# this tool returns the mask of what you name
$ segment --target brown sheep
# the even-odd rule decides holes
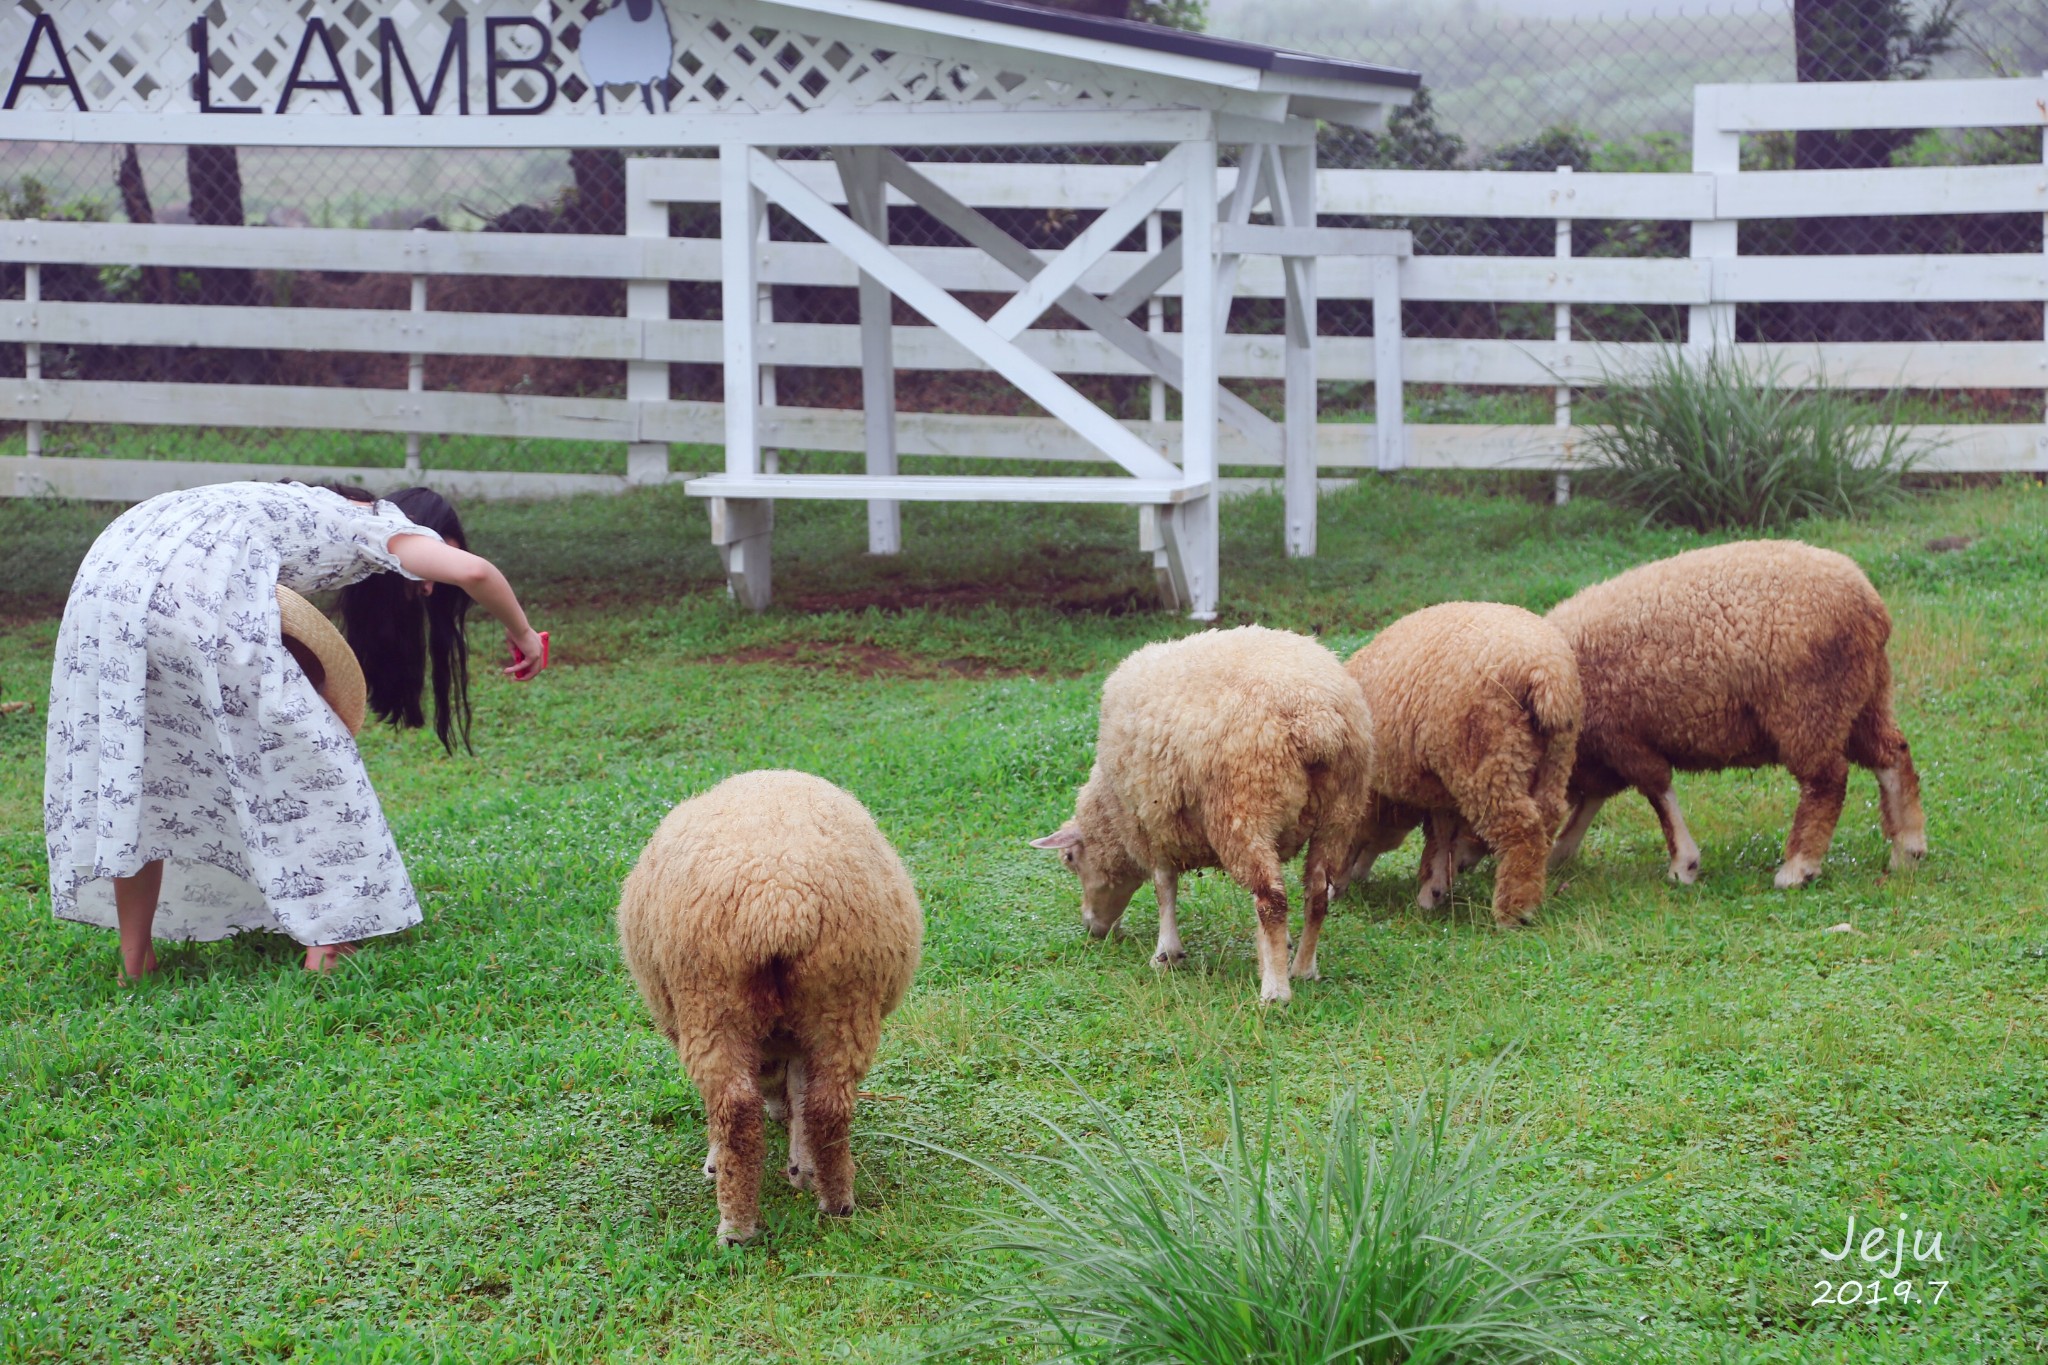
[[[756,771],[735,776],[674,808],[657,829],[623,887],[617,918],[623,954],[646,1004],[705,1102],[722,1242],[738,1243],[755,1235],[764,1151],[763,1106],[789,1122],[791,1184],[814,1188],[825,1213],[844,1216],[854,1209],[849,1129],[859,1083],[873,1061],[883,1020],[905,996],[919,959],[924,919],[903,863],[858,800],[821,778],[794,771]]]
[[[1686,885],[1698,879],[1700,854],[1675,801],[1671,773],[1782,764],[1798,781],[1801,794],[1775,885],[1790,888],[1818,876],[1845,798],[1848,764],[1870,768],[1878,780],[1882,829],[1891,843],[1894,869],[1927,851],[1918,779],[1908,746],[1893,717],[1891,673],[1886,651],[1892,623],[1882,599],[1853,560],[1797,541],[1749,541],[1696,550],[1641,566],[1579,592],[1548,615],[1575,647],[1586,696],[1585,722],[1569,792],[1572,812],[1552,851],[1552,867],[1573,856],[1601,804],[1631,785],[1642,792],[1658,815],[1670,856],[1669,876]]]
[[[1288,907],[1282,865],[1305,846],[1305,917],[1290,975],[1316,979],[1316,945],[1335,879],[1350,865],[1364,811],[1372,761],[1371,720],[1362,695],[1327,648],[1304,636],[1252,626],[1144,646],[1118,666],[1103,687],[1096,760],[1071,820],[1033,846],[1057,850],[1082,880],[1084,924],[1097,939],[1111,933],[1139,885],[1151,877],[1160,909],[1160,932],[1153,965],[1166,969],[1184,958],[1175,918],[1178,878],[1183,871],[1219,865],[1255,897],[1262,1001],[1291,999],[1287,958]]]
[[[1501,855],[1493,902],[1494,921],[1503,928],[1530,922],[1545,893],[1545,861],[1563,810],[1583,709],[1578,669],[1569,642],[1542,618],[1517,606],[1453,601],[1417,611],[1390,624],[1347,662],[1346,669],[1362,689],[1375,723],[1376,760],[1361,852],[1347,880],[1363,880],[1376,857],[1397,847],[1417,825],[1427,823],[1418,905],[1432,910],[1447,897],[1454,872],[1453,830],[1468,827]]]

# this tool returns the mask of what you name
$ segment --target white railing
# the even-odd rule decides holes
[[[1406,383],[1525,387],[1553,396],[1556,421],[1525,426],[1409,425],[1405,462],[1428,467],[1564,467],[1583,430],[1569,424],[1571,389],[1645,360],[1653,347],[1569,340],[1569,308],[1589,304],[1689,307],[1692,347],[1723,347],[1780,365],[1788,382],[1931,389],[2048,388],[2048,340],[1732,345],[1736,304],[1875,301],[2040,302],[2048,297],[2048,254],[1741,258],[1734,249],[1737,220],[1858,214],[2048,213],[2048,170],[2028,165],[1823,172],[1744,172],[1736,156],[1742,131],[1809,128],[2038,126],[2048,119],[2048,79],[1863,85],[1699,87],[1693,172],[1672,174],[1321,171],[1317,206],[1324,217],[1640,220],[1691,222],[1689,258],[1573,258],[1563,229],[1554,255],[1522,258],[1423,256],[1401,262],[1398,290],[1405,301],[1550,304],[1560,321],[1552,340],[1402,339],[1399,354]],[[535,356],[650,363],[719,363],[719,323],[648,317],[556,317],[427,311],[418,287],[408,311],[51,302],[33,297],[0,302],[0,342],[24,344],[32,358],[49,345],[204,346],[441,356]],[[417,363],[408,390],[38,379],[0,379],[0,413],[23,423],[135,423],[566,439],[629,445],[723,440],[718,403],[423,391]],[[723,274],[717,240],[26,222],[0,223],[0,259],[17,264],[379,272],[421,279],[458,274],[712,283]],[[930,164],[929,177],[975,208],[1099,208],[1118,201],[1145,167]],[[1100,453],[1051,419],[905,413],[898,419],[901,454],[1095,461]],[[27,457],[0,460],[0,493],[57,491],[131,496],[219,476],[219,467]],[[1934,466],[1962,470],[2048,470],[2042,426],[2018,424],[1932,427]],[[759,330],[764,357],[779,366],[859,367],[858,325],[765,322]],[[762,444],[787,449],[862,449],[861,412],[768,405],[761,412]],[[1138,363],[1091,332],[1033,327],[1014,338],[1025,352],[1062,374],[1140,375]],[[857,268],[824,244],[761,242],[762,283],[857,288]],[[976,248],[901,247],[898,254],[942,289],[1012,292],[1016,277]],[[963,371],[985,367],[934,327],[896,326],[893,363],[901,370]],[[440,479],[476,491],[542,493],[625,487],[623,476],[445,474]],[[1218,357],[1225,378],[1275,380],[1286,372],[1282,335],[1228,335]],[[1317,432],[1319,466],[1369,469],[1377,463],[1370,424],[1326,421]],[[1322,381],[1374,381],[1374,338],[1321,336],[1316,363]],[[1372,260],[1325,260],[1316,283],[1322,302],[1373,297]],[[671,197],[717,202],[716,161],[667,163],[663,177]],[[1281,262],[1253,256],[1236,277],[1239,297],[1281,298]],[[1114,251],[1081,276],[1080,287],[1107,294],[1144,256]],[[783,168],[827,200],[844,202],[831,163],[789,162]],[[1276,465],[1278,457],[1225,429],[1219,455],[1229,464]],[[1173,457],[1178,424],[1153,419],[1129,426]]]

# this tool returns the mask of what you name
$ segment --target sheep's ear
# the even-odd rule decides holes
[[[1032,847],[1043,849],[1060,849],[1076,847],[1081,843],[1081,837],[1077,829],[1065,827],[1051,835],[1029,841]]]

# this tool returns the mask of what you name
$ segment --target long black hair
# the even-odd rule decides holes
[[[472,753],[465,618],[473,600],[458,587],[438,583],[430,594],[398,573],[384,572],[343,588],[339,594],[344,634],[364,669],[370,706],[380,718],[408,729],[424,726],[423,687],[431,671],[436,736],[451,754],[457,739]],[[450,546],[467,549],[466,535],[453,505],[426,487],[412,487],[387,497],[415,524],[437,532]]]

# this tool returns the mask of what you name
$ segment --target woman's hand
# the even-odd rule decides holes
[[[387,545],[404,569],[427,583],[443,583],[463,589],[504,627],[508,644],[518,661],[503,670],[508,679],[528,681],[546,666],[546,645],[541,635],[534,631],[504,575],[486,559],[425,536],[403,533],[393,536]]]
[[[529,681],[546,666],[546,643],[540,634],[532,630],[530,625],[522,630],[506,630],[506,640],[516,661],[502,670],[506,676],[517,681]]]

